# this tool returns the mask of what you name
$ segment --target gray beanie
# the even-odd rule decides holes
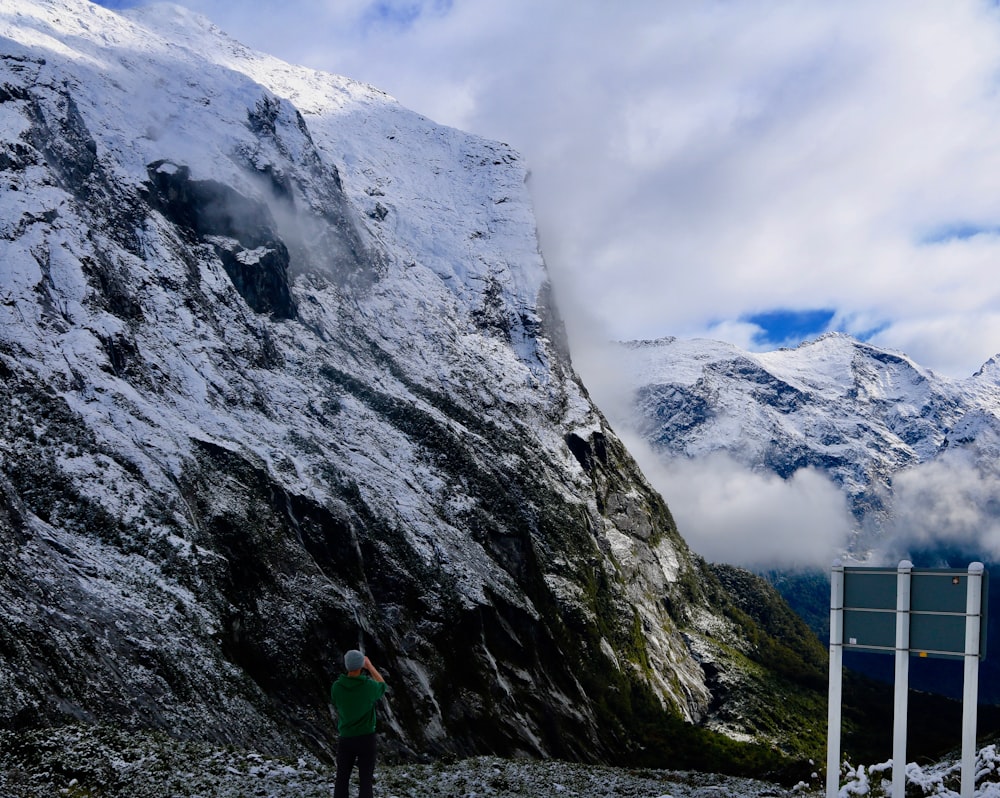
[[[353,671],[362,669],[364,665],[365,656],[360,650],[350,650],[345,654],[344,661],[345,666],[348,671]]]

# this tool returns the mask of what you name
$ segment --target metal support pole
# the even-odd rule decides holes
[[[910,629],[910,600],[912,563],[907,560],[901,560],[897,570],[897,596],[896,615],[894,704],[892,790],[892,796],[905,796],[906,747],[907,739],[909,645]]]
[[[830,635],[829,664],[828,728],[828,738],[826,788],[827,798],[837,798],[839,789],[841,745],[843,656],[844,567],[839,559],[833,563],[831,576]]]
[[[975,767],[979,664],[982,598],[982,586],[984,567],[982,562],[972,562],[968,568],[965,651],[964,656],[964,679],[963,702],[961,790],[961,798],[973,798],[975,782]]]

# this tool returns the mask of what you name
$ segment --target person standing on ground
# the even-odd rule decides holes
[[[373,778],[376,756],[376,717],[375,706],[385,693],[386,687],[384,680],[367,656],[358,650],[350,650],[345,655],[344,662],[347,673],[340,675],[331,688],[331,698],[337,712],[339,741],[337,754],[334,798],[348,798],[349,782],[353,767],[357,763],[359,775],[359,798],[373,798]]]

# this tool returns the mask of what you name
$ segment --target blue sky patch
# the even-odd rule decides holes
[[[884,322],[865,330],[858,332],[851,332],[850,334],[859,341],[866,342],[878,334],[887,329],[891,326],[889,322]]]
[[[925,244],[936,244],[967,240],[979,235],[990,235],[995,236],[1000,235],[1000,225],[984,225],[968,222],[953,222],[936,228],[921,238],[920,243]]]
[[[408,27],[420,17],[422,10],[422,4],[413,2],[377,2],[369,6],[365,14],[366,21],[373,23],[387,24],[394,27],[404,28]]]
[[[141,0],[91,0],[96,4],[114,10],[118,10],[135,7],[140,4]]]
[[[413,26],[420,18],[428,15],[433,16],[443,16],[451,10],[452,0],[378,0],[367,7],[362,17],[362,27],[366,29],[373,27],[385,27],[392,30],[403,31]]]
[[[755,336],[754,340],[757,345],[773,345],[778,346],[798,343],[817,336],[828,331],[828,327],[835,314],[835,309],[794,310],[780,309],[742,316],[739,321],[751,323],[761,328],[761,332]]]

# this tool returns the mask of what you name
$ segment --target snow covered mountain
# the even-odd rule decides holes
[[[536,239],[522,158],[508,146],[435,125],[369,86],[287,64],[244,48],[200,17],[168,4],[117,14],[83,0],[22,0],[0,3],[0,663],[0,724],[15,729],[73,720],[102,721],[284,754],[307,747],[328,756],[334,734],[325,696],[346,648],[362,645],[393,685],[381,724],[396,753],[522,753],[594,760],[633,755],[656,736],[668,748],[684,738],[661,725],[679,717],[734,735],[801,751],[809,723],[785,723],[812,688],[767,667],[813,656],[775,642],[732,603],[715,575],[687,549],[667,509],[586,394],[571,366]],[[788,700],[772,701],[776,683]]]
[[[615,421],[636,431],[666,463],[677,458],[700,459],[722,451],[749,470],[771,473],[787,481],[805,468],[827,475],[844,494],[851,517],[851,534],[843,541],[842,552],[862,559],[873,555],[886,560],[920,549],[952,547],[987,560],[1000,554],[995,534],[1000,527],[1000,449],[1000,370],[996,357],[968,379],[955,380],[936,375],[904,356],[834,333],[791,349],[753,354],[716,341],[667,339],[621,344],[620,351],[631,392],[631,411]]]
[[[1000,561],[1000,360],[993,358],[968,379],[948,379],[921,367],[907,357],[839,334],[830,334],[795,348],[755,354],[716,341],[667,339],[626,343],[617,346],[630,398],[613,421],[617,429],[643,439],[672,480],[645,466],[683,524],[686,501],[700,508],[730,504],[711,524],[704,514],[683,529],[694,547],[713,560],[712,551],[767,573],[782,595],[824,640],[828,632],[829,607],[828,568],[835,555],[892,567],[905,556],[919,566],[965,567],[973,560],[983,561],[994,574]],[[957,697],[962,697],[962,671],[941,660],[914,661],[910,676],[911,688]],[[892,683],[892,659],[873,654],[851,654],[847,666]],[[981,669],[980,700],[1000,705],[1000,660],[988,655]],[[1000,591],[989,592],[988,649],[992,649],[1000,632]],[[678,492],[678,462],[698,476],[685,482],[688,492]],[[823,479],[844,497],[840,509],[816,481]],[[781,530],[783,513],[795,504],[786,532]],[[779,492],[767,479],[789,486]],[[758,505],[762,516],[758,524],[752,516]],[[699,537],[701,523],[711,528]]]

